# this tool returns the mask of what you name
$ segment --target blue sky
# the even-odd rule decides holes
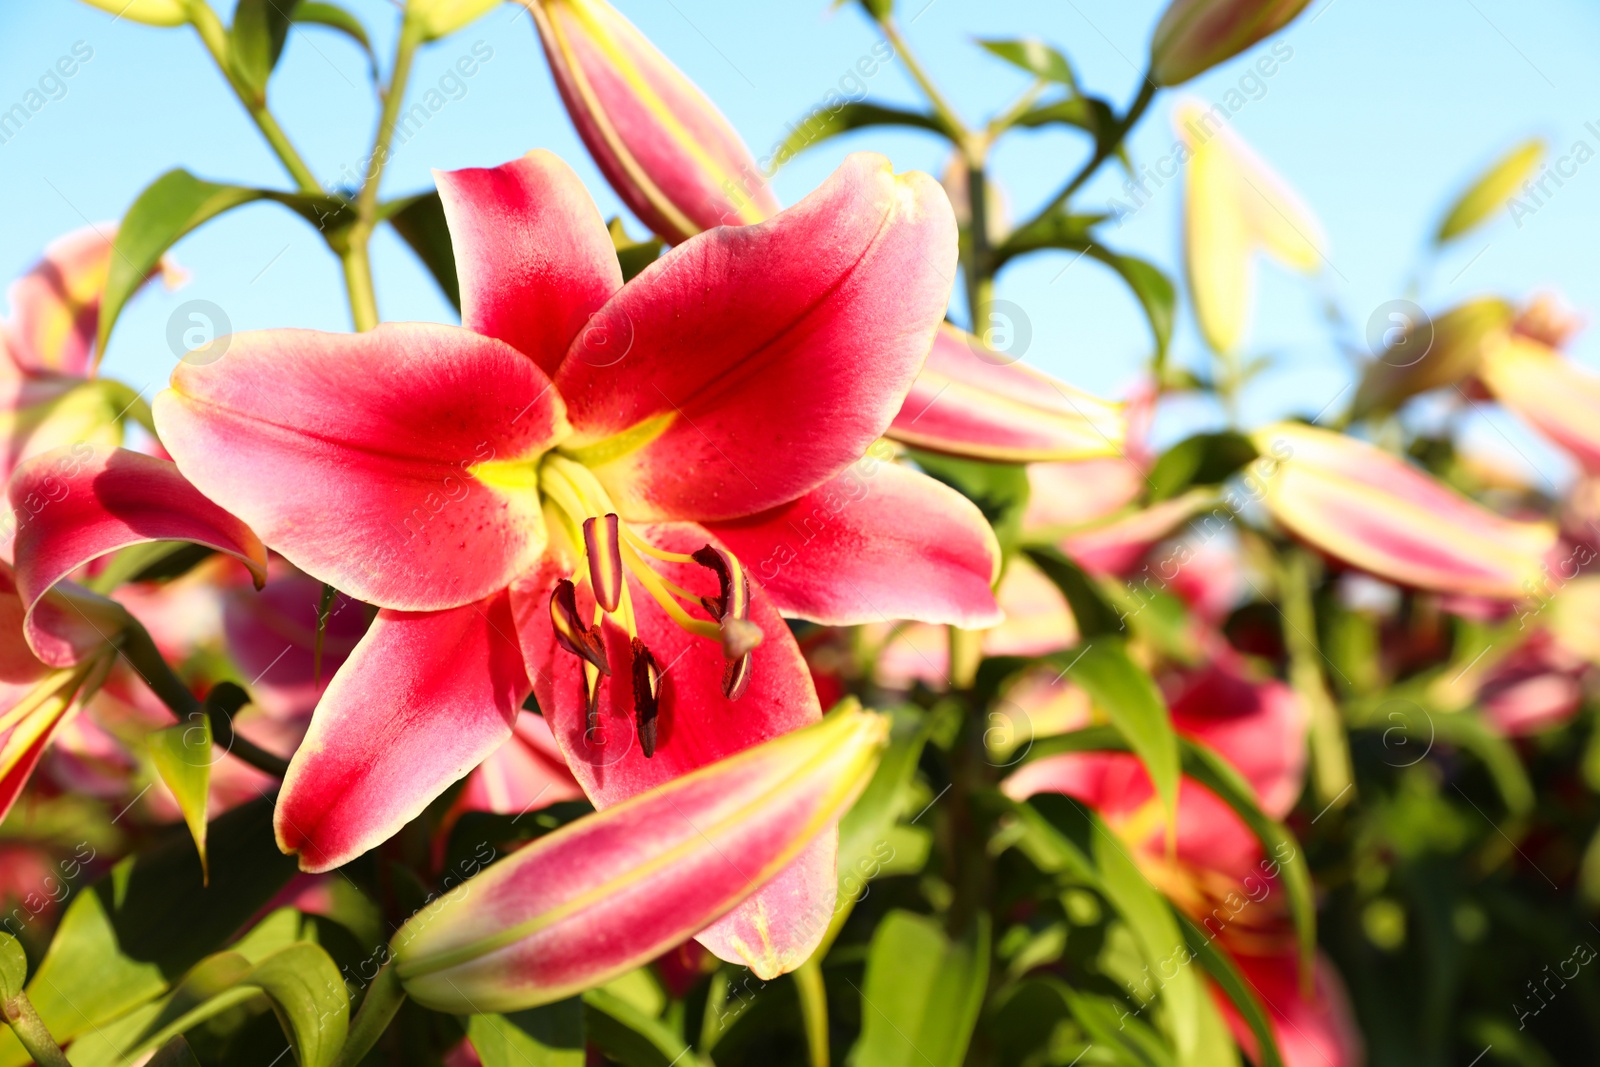
[[[1331,297],[1358,326],[1381,303],[1406,294],[1443,207],[1473,174],[1522,138],[1543,135],[1559,157],[1579,139],[1600,150],[1599,64],[1600,9],[1574,0],[1531,5],[1510,0],[1316,0],[1281,37],[1293,54],[1233,118],[1233,127],[1310,203],[1329,236],[1327,269],[1313,284],[1266,266],[1260,273],[1252,348],[1275,359],[1245,397],[1245,421],[1321,409],[1350,379],[1349,365],[1330,342],[1320,307]],[[0,146],[0,185],[10,209],[0,233],[0,279],[22,272],[51,238],[88,222],[116,218],[152,178],[176,165],[215,180],[287,189],[287,179],[190,31],[142,28],[70,0],[0,7],[0,111],[18,100],[79,41],[94,53],[18,134]],[[620,8],[720,105],[758,154],[815,106],[880,38],[853,6],[833,12],[825,0],[755,4],[733,0],[618,0]],[[282,209],[262,204],[230,213],[180,244],[176,254],[193,278],[181,292],[147,291],[121,319],[106,370],[153,393],[172,367],[166,320],[184,300],[207,299],[222,307],[235,330],[284,326],[349,328],[338,264],[309,227]],[[541,146],[573,162],[607,215],[623,210],[586,156],[558,102],[528,17],[507,5],[425,51],[411,81],[423,92],[481,41],[493,54],[395,158],[384,180],[387,196],[428,188],[431,169],[496,164]],[[1122,106],[1133,96],[1161,3],[1124,0],[901,0],[902,20],[912,45],[967,119],[980,120],[1024,89],[1027,78],[975,48],[973,37],[1037,36],[1067,51],[1087,88]],[[1591,317],[1600,306],[1594,247],[1600,234],[1600,163],[1589,163],[1519,225],[1505,213],[1432,265],[1420,302],[1432,311],[1489,291],[1519,298],[1553,287]],[[1103,269],[1063,253],[1037,256],[1002,275],[997,295],[1023,308],[1034,330],[1026,361],[1088,389],[1118,395],[1136,381],[1149,341],[1135,303]],[[332,180],[367,153],[376,116],[364,56],[341,37],[314,29],[294,32],[271,86],[271,106],[320,179]],[[1023,216],[1070,175],[1086,151],[1083,139],[1058,131],[1016,133],[996,150],[993,169],[1015,216]],[[927,135],[870,131],[824,143],[783,168],[773,183],[783,202],[798,200],[851,151],[871,146],[901,169],[942,170],[948,152]],[[452,309],[393,234],[381,233],[374,248],[380,310],[386,319],[452,320]],[[1109,239],[1179,274],[1179,182],[1168,183]],[[1561,481],[1566,465],[1503,417],[1477,417],[1469,439],[1539,480]],[[1130,144],[1136,162],[1153,162],[1172,145],[1167,92]],[[371,28],[381,57],[391,45],[398,15],[389,0],[345,0]],[[1250,53],[1178,90],[1212,103],[1240,84]],[[869,97],[903,105],[917,101],[902,64],[888,63],[868,81]],[[1173,355],[1192,365],[1205,357],[1185,306]],[[1080,203],[1102,210],[1121,182],[1109,168]],[[1211,410],[1178,407],[1162,436],[1215,419]],[[1600,331],[1582,334],[1572,351],[1581,362],[1600,367]]]

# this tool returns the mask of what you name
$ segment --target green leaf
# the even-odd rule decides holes
[[[282,52],[291,20],[289,12],[292,6],[287,0],[238,0],[229,34],[229,63],[237,80],[255,96],[257,103],[264,103],[268,80]]]
[[[213,741],[210,719],[203,711],[191,713],[191,721],[153,732],[147,738],[153,764],[161,779],[176,799],[196,846],[201,864],[203,882],[209,881],[206,851],[207,809]]]
[[[1145,260],[1111,251],[1099,245],[1089,245],[1086,254],[1110,267],[1119,274],[1138,300],[1152,331],[1158,366],[1164,366],[1173,328],[1176,304],[1176,291],[1170,279],[1157,267]]]
[[[1108,718],[1143,763],[1166,812],[1169,841],[1175,833],[1180,764],[1179,745],[1164,700],[1148,673],[1131,661],[1120,638],[1098,637],[1075,649],[1051,656],[1051,661],[1087,692],[1096,707]]]
[[[1159,457],[1147,477],[1150,486],[1149,499],[1151,503],[1173,498],[1195,485],[1218,485],[1258,458],[1258,452],[1247,436],[1231,431],[1196,434],[1174,445]]]
[[[450,233],[438,193],[434,190],[385,205],[385,214],[391,224],[422,261],[438,283],[449,301],[459,311],[461,305],[459,285]]]
[[[1098,96],[1071,96],[1066,99],[1034,106],[1011,120],[1011,126],[1024,126],[1032,128],[1057,125],[1074,126],[1093,137],[1096,151],[1114,153],[1126,172],[1133,174],[1133,163],[1128,157],[1128,148],[1122,141],[1123,129],[1115,108]]]
[[[862,101],[844,103],[836,107],[820,107],[797,125],[779,148],[775,156],[776,163],[782,164],[802,152],[836,136],[862,128],[890,125],[924,129],[943,134],[949,133],[934,115]]]
[[[484,1067],[581,1067],[585,1061],[584,1010],[582,998],[575,998],[508,1015],[486,1014],[472,1016],[467,1021],[468,1036]]]
[[[49,1029],[63,1043],[163,994],[196,963],[231,939],[297,872],[296,860],[279,852],[272,833],[272,800],[265,799],[235,808],[212,822],[207,835],[215,878],[205,887],[198,857],[186,830],[166,838],[138,855],[121,861],[107,876],[73,898],[28,988],[29,995]],[[0,1033],[0,1067],[22,1067],[28,1059],[10,1035]]]
[[[825,956],[857,901],[866,893],[866,883],[879,876],[907,850],[919,847],[897,832],[897,821],[906,814],[907,800],[921,755],[931,731],[934,716],[909,707],[893,710],[890,741],[870,782],[850,810],[840,819],[837,866],[838,892],[835,914],[815,956]]]
[[[607,227],[613,242],[625,282],[631,280],[660,256],[664,243],[661,239],[653,237],[638,241],[628,235],[620,216],[616,216],[609,221]]]
[[[1187,943],[1213,981],[1229,998],[1254,1035],[1261,1060],[1260,1067],[1285,1067],[1269,1018],[1250,985],[1227,954],[1216,948],[1212,938],[1180,912],[1179,917]]]
[[[26,982],[28,965],[26,954],[18,940],[9,933],[0,932],[0,1001],[10,1000],[23,990]]]
[[[676,1033],[661,1021],[647,1015],[625,1000],[604,989],[594,989],[582,994],[585,1025],[589,1040],[609,1057],[626,1067],[698,1067],[703,1063]]]
[[[963,494],[976,505],[993,528],[1004,555],[1009,555],[1020,536],[1023,513],[1027,506],[1030,491],[1025,465],[994,463],[953,457],[912,448],[907,450],[908,455],[925,473]]]
[[[1010,234],[997,254],[1002,263],[1014,257],[1043,249],[1070,249],[1081,250],[1091,242],[1091,228],[1107,218],[1104,214],[1072,214],[1063,210],[1030,220]]]
[[[127,301],[159,265],[162,256],[181,238],[215,216],[242,205],[266,199],[289,206],[330,237],[349,220],[348,204],[338,198],[286,193],[215,183],[201,179],[180,168],[164,173],[142,191],[125,214],[115,239],[99,316],[97,348],[103,354],[114,325]]]
[[[1078,87],[1076,77],[1069,61],[1061,52],[1037,39],[980,39],[977,43],[988,52],[1038,78],[1068,86],[1076,94]]]
[[[336,4],[311,0],[299,0],[291,12],[291,21],[309,25],[317,25],[340,32],[355,42],[367,56],[372,77],[377,78],[377,59],[363,25],[356,16]]]
[[[1542,139],[1535,138],[1521,144],[1509,151],[1478,177],[1453,204],[1441,222],[1434,238],[1435,244],[1442,245],[1479,226],[1514,195],[1518,187],[1532,174],[1545,152],[1545,145]]]
[[[876,1067],[958,1067],[963,1063],[986,992],[990,954],[988,915],[982,914],[959,942],[950,940],[937,919],[898,909],[890,912],[879,924],[871,941],[861,993],[862,1031],[851,1057],[854,1063]]]
[[[1074,1020],[1081,1026],[1093,1045],[1105,1048],[1115,1057],[1113,1062],[1141,1067],[1173,1067],[1174,1061],[1172,1050],[1144,1020],[1128,1010],[1123,1002],[1110,997],[1064,986],[1061,995]]]
[[[291,1042],[301,1067],[326,1067],[333,1063],[344,1043],[348,1031],[349,1002],[340,970],[325,950],[314,944],[302,942],[283,949],[260,962],[242,979],[242,984],[259,989],[268,996]]]
[[[584,1008],[582,998],[573,998],[509,1015],[483,1014],[470,1017],[467,1021],[468,1036],[484,1067],[583,1067],[585,1059]]]
[[[1027,557],[1064,595],[1072,611],[1081,638],[1085,640],[1127,633],[1121,614],[1099,591],[1090,577],[1073,561],[1055,547],[1047,545],[1029,545],[1024,550]]]

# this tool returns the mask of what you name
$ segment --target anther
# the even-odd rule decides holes
[[[632,658],[632,678],[638,733],[642,751],[647,758],[653,757],[656,746],[661,672],[652,654],[638,637],[634,637],[631,642]]]
[[[619,536],[619,521],[616,513],[609,513],[599,518],[591,517],[584,520],[583,529],[591,582],[597,602],[605,612],[615,612],[620,604],[623,586],[623,565]]]
[[[725,697],[730,700],[737,700],[742,696],[748,687],[752,675],[753,667],[752,657],[747,654],[735,659],[731,659],[726,662],[722,680],[722,687]]]
[[[577,610],[575,585],[568,579],[563,579],[556,584],[550,603],[550,612],[553,630],[558,644],[567,651],[591,664],[601,673],[609,675],[611,671],[605,652],[604,643],[599,626],[587,626],[582,623]]]
[[[737,558],[711,545],[707,544],[690,555],[693,560],[716,573],[719,583],[719,596],[701,598],[702,605],[720,622],[727,617],[742,619],[748,618],[749,608],[749,591],[748,580]]]

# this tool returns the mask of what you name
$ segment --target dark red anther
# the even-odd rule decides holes
[[[753,672],[753,657],[747,654],[735,659],[731,659],[726,662],[722,680],[722,687],[725,697],[731,700],[738,700],[748,688]]]
[[[558,644],[567,651],[592,664],[602,673],[607,675],[611,673],[605,650],[603,638],[598,626],[585,626],[580,619],[577,608],[575,585],[568,579],[563,579],[556,584],[550,603],[550,612],[553,629]]]
[[[631,642],[632,658],[632,678],[638,733],[642,751],[647,758],[653,757],[657,740],[657,719],[659,704],[661,671],[652,654],[638,637],[634,637]]]
[[[716,573],[719,583],[719,596],[701,598],[702,603],[715,619],[719,621],[729,617],[740,619],[748,618],[750,601],[748,580],[741,565],[735,556],[708,544],[692,553],[691,559]]]

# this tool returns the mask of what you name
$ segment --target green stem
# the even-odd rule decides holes
[[[1143,80],[1138,94],[1123,117],[1119,120],[1111,135],[1103,139],[1098,139],[1095,152],[1079,171],[1036,217],[1041,218],[1051,214],[1063,205],[1097,172],[1099,168],[1117,149],[1151,103],[1158,87],[1146,76]]]
[[[797,987],[809,1052],[809,1067],[830,1067],[829,1029],[826,991],[817,955],[814,955],[792,973]]]
[[[406,999],[406,994],[392,961],[383,966],[368,988],[349,1030],[346,1041],[337,1056],[332,1067],[354,1067],[370,1052],[387,1028]]]
[[[369,253],[369,243],[378,221],[378,196],[383,172],[391,151],[393,136],[417,49],[424,39],[421,20],[413,16],[413,6],[408,4],[402,22],[389,84],[385,90],[377,128],[364,180],[355,202],[356,219],[345,238],[345,246],[341,253],[354,326],[359,331],[370,330],[378,324],[379,319]]]
[[[320,194],[322,190],[312,173],[268,108],[264,99],[259,99],[233,75],[229,67],[228,54],[229,47],[227,33],[220,20],[207,3],[197,2],[190,5],[191,22],[220,71],[285,168],[302,192]]]
[[[24,1048],[38,1067],[71,1067],[70,1063],[24,992],[19,992],[12,997],[0,1003],[0,1012]]]
[[[1320,804],[1341,806],[1350,800],[1354,782],[1345,728],[1323,675],[1316,636],[1316,622],[1311,597],[1310,559],[1302,550],[1292,548],[1279,569],[1280,590],[1286,627],[1285,638],[1290,660],[1289,675],[1292,687],[1306,705],[1310,714],[1310,732],[1313,782]]]
[[[906,65],[908,72],[921,90],[940,121],[944,125],[946,134],[964,153],[968,153],[972,138],[970,132],[941,92],[933,82],[901,33],[893,17],[884,17],[876,20],[886,38]]]
[[[986,137],[991,140],[1009,127],[1028,110],[1048,85],[1044,79],[1038,79],[1008,107],[999,113],[988,123],[985,133]]]
[[[230,716],[249,700],[243,690],[229,682],[218,685],[203,705],[168,666],[144,626],[128,617],[120,643],[120,651],[146,684],[169,709],[180,723],[191,721],[195,715],[204,714],[210,721],[215,744],[247,764],[280,779],[287,773],[288,765],[282,758],[264,750],[234,732]]]

